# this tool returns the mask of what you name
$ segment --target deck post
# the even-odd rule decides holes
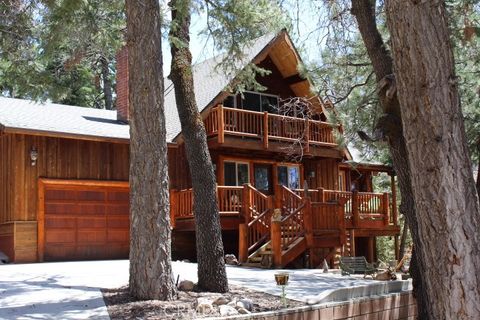
[[[248,225],[250,221],[250,217],[249,210],[250,212],[251,202],[249,188],[249,184],[247,183],[243,185],[242,204],[242,212],[244,220],[244,222],[248,227]]]
[[[171,189],[170,192],[170,223],[171,229],[174,229],[176,225],[175,217],[176,213],[177,205],[177,190],[173,189]]]
[[[221,104],[219,104],[217,108],[218,116],[218,142],[219,144],[223,144],[224,142],[224,130],[225,126],[224,121],[224,114],[223,105]]]
[[[395,176],[393,173],[391,176],[391,181],[392,201],[392,215],[393,225],[396,226],[398,225],[398,221],[397,202],[396,189]]]
[[[400,258],[399,255],[399,240],[397,235],[395,235],[394,238],[395,255],[395,258],[398,262]]]
[[[356,250],[355,235],[355,231],[354,229],[350,229],[350,255],[354,257],[356,256]]]
[[[345,218],[346,220],[345,213],[345,205],[347,201],[345,198],[339,198],[337,207],[338,213],[338,223],[340,231],[340,238],[342,245],[346,244],[346,223]]]
[[[247,262],[248,258],[248,227],[246,223],[243,223],[239,224],[239,263],[243,263]]]
[[[275,186],[274,184],[274,208],[282,208],[282,189],[280,184],[276,184]]]
[[[310,137],[310,123],[308,117],[305,121],[305,145],[306,143],[305,149],[305,153],[308,154],[310,153],[310,143],[309,145]]]
[[[325,192],[324,188],[320,187],[322,188],[318,188],[319,194],[319,201],[322,202],[326,202],[325,197]]]
[[[281,221],[272,220],[271,223],[271,240],[272,248],[273,260],[273,264],[274,268],[281,268],[282,266],[282,253],[281,232]]]
[[[389,193],[384,193],[383,196],[383,212],[384,218],[383,216],[385,226],[388,226],[390,221],[389,214]]]
[[[354,228],[358,228],[360,223],[359,209],[358,206],[358,191],[354,190],[352,193],[352,210],[353,222],[353,226]]]
[[[265,111],[263,115],[263,145],[264,149],[268,149],[269,144],[268,137],[268,131],[269,133],[268,126],[268,112]]]
[[[368,258],[367,256],[368,262],[373,263],[374,261],[375,243],[375,237],[371,236],[369,236],[368,239]]]
[[[311,200],[309,197],[305,197],[305,206],[303,214],[304,220],[304,227],[307,244],[307,248],[312,248],[314,243],[313,235],[313,231],[312,210]]]

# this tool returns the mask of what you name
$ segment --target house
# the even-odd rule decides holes
[[[206,127],[209,147],[218,182],[217,189],[225,252],[237,254],[242,262],[272,264],[276,266],[305,265],[316,266],[335,255],[366,255],[370,261],[375,259],[375,239],[379,236],[394,236],[398,253],[398,230],[394,171],[385,165],[354,164],[347,149],[336,144],[335,134],[343,129],[337,124],[329,123],[325,102],[310,94],[310,82],[299,75],[297,69],[300,59],[287,33],[283,32],[258,38],[245,52],[246,60],[271,71],[268,75],[256,78],[267,90],[260,92],[245,92],[243,96],[229,94],[225,89],[232,80],[214,68],[217,60],[211,59],[194,66],[196,100]],[[0,249],[16,262],[127,258],[129,246],[129,125],[127,52],[123,50],[117,56],[117,112],[6,98],[0,98]],[[174,258],[196,259],[191,184],[182,136],[171,81],[165,80],[165,95],[171,203],[172,249]],[[372,176],[383,172],[391,176],[392,193],[374,193],[372,187]],[[307,116],[298,114],[295,108],[277,112],[292,97],[309,97]]]

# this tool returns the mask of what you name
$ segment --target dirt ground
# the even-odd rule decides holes
[[[221,296],[230,301],[244,299],[250,299],[253,303],[252,313],[277,310],[285,308],[279,297],[264,293],[251,290],[236,286],[230,286],[230,291],[225,294],[198,292],[188,292],[178,291],[177,299],[173,301],[160,301],[156,300],[148,301],[137,301],[131,297],[127,287],[115,289],[106,289],[102,290],[104,300],[110,316],[112,320],[123,319],[166,319],[170,320],[183,319],[194,319],[210,317],[220,317],[219,308],[214,308],[213,312],[206,314],[201,314],[196,312],[197,298],[206,298],[213,301]],[[304,303],[292,300],[287,300],[287,308],[306,305]]]

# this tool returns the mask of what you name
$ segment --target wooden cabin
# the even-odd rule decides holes
[[[245,50],[245,65],[251,62],[271,72],[265,76],[258,76],[256,80],[267,89],[261,92],[248,91],[241,95],[231,95],[225,90],[233,81],[215,67],[218,60],[214,58],[194,66],[195,89],[198,106],[205,123],[210,151],[218,182],[217,190],[225,252],[237,255],[241,262],[275,267],[296,266],[316,267],[325,259],[333,260],[334,255],[363,255],[374,261],[376,236],[393,236],[398,250],[398,228],[394,171],[388,166],[353,163],[349,151],[337,143],[336,135],[342,133],[341,125],[329,122],[326,110],[331,107],[310,93],[311,84],[297,73],[300,58],[287,33],[283,32],[259,38]],[[0,98],[0,249],[16,262],[127,258],[129,247],[129,121],[127,53],[124,49],[117,57],[117,112],[46,103],[40,104],[21,99]],[[195,259],[195,243],[192,190],[187,161],[171,81],[165,80],[165,95],[171,204],[172,245],[173,259]],[[391,176],[391,193],[375,193],[372,187],[372,176],[382,172]],[[297,113],[295,108],[281,109],[293,97],[308,99],[308,112]]]

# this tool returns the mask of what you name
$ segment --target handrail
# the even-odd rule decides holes
[[[241,240],[247,242],[241,246],[247,251],[242,253],[242,257],[250,254],[270,239],[270,223],[272,215],[272,198],[264,194],[249,184],[244,184],[244,203],[245,209],[244,213],[245,225],[245,234]]]
[[[282,218],[281,222],[283,222],[289,219],[293,216],[300,212],[305,206],[305,203],[301,203],[303,204],[295,210],[288,214],[287,216],[283,217]]]
[[[223,107],[221,104],[209,110],[211,111],[204,117],[205,128],[208,136],[218,135],[218,143],[224,143],[224,135],[230,135],[237,136],[239,135],[261,140],[263,140],[264,148],[268,148],[269,140],[284,141],[295,141],[302,140],[302,144],[305,144],[305,149],[308,153],[310,145],[336,146],[337,144],[332,130],[340,125],[322,121],[275,114],[234,108]]]
[[[272,210],[269,208],[264,211],[257,217],[253,220],[248,223],[248,227],[252,227],[251,226],[262,218]]]

